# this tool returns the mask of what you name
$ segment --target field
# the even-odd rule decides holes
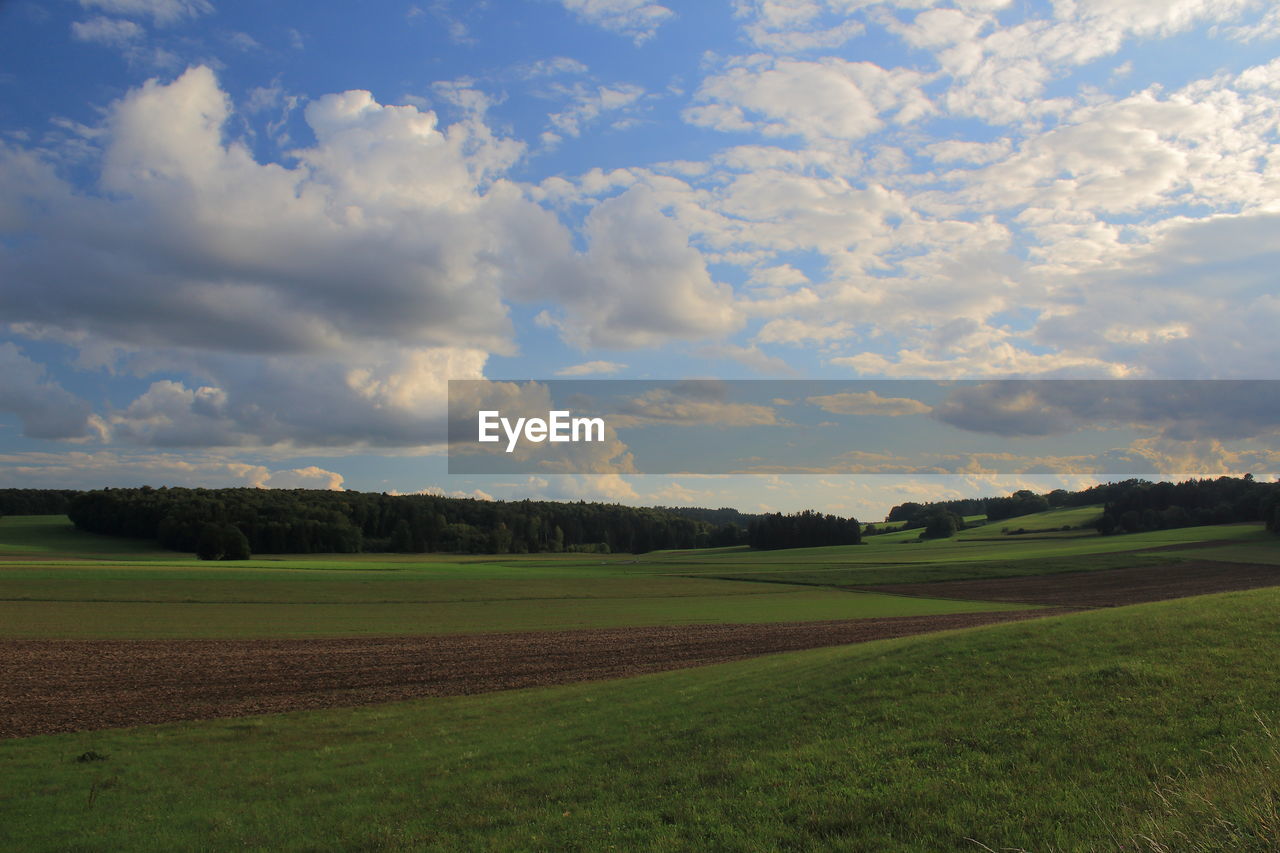
[[[854,547],[752,553],[741,549],[584,557],[429,558],[371,555],[204,564],[145,546],[77,533],[55,518],[0,519],[0,735],[0,849],[483,850],[487,849],[1220,850],[1280,848],[1274,769],[1279,761],[1280,685],[1271,672],[1280,632],[1280,543],[1251,524],[1120,536],[999,535],[920,543],[895,532]],[[999,523],[1028,531],[1064,525],[1044,514]],[[1066,612],[1058,604],[1103,608]]]
[[[696,624],[783,622],[962,613],[1018,607],[918,598],[797,585],[775,585],[684,576],[664,569],[666,557],[597,556],[484,558],[428,560],[392,555],[347,555],[306,560],[272,559],[211,564],[136,543],[123,547],[113,539],[78,532],[56,516],[0,518],[0,541],[21,541],[21,553],[0,547],[0,638],[154,639],[438,634]]]

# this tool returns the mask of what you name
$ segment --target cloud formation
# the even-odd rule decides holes
[[[847,392],[835,394],[809,397],[806,401],[828,412],[849,415],[866,415],[896,417],[920,414],[925,414],[931,411],[930,406],[918,400],[898,397],[883,397],[873,390],[865,392]]]
[[[560,0],[563,6],[583,21],[613,32],[628,36],[638,45],[653,37],[659,28],[675,14],[667,7],[644,0]]]
[[[68,392],[49,377],[45,367],[27,358],[13,343],[0,343],[0,412],[16,414],[21,422],[23,435],[29,438],[54,439],[80,439],[88,436],[95,425],[89,404]]]

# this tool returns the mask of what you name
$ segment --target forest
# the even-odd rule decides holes
[[[1257,482],[1250,473],[1239,478],[1227,477],[1191,479],[1176,483],[1133,479],[1101,484],[1075,492],[1059,489],[1040,495],[1028,490],[1020,490],[1007,497],[994,497],[923,503],[909,502],[893,507],[886,518],[886,522],[902,522],[906,528],[926,528],[939,516],[985,515],[991,522],[1061,507],[1103,505],[1103,511],[1097,523],[1097,530],[1104,535],[1226,523],[1264,521],[1268,530],[1280,533],[1280,483]]]
[[[769,548],[858,543],[860,528],[858,521],[809,511],[788,515],[747,516],[731,509],[647,508],[589,502],[493,501],[425,495],[397,495],[311,490],[144,488],[107,489],[76,494],[70,500],[66,512],[77,527],[90,532],[155,540],[171,550],[193,552],[206,559],[243,559],[251,554],[391,552],[516,553],[645,553],[652,550],[737,546]]]
[[[213,551],[220,535],[227,550],[240,551],[235,531],[244,536],[251,553],[455,552],[474,553],[645,552],[656,549],[710,547],[717,531],[711,524],[663,510],[588,502],[493,501],[425,495],[394,495],[348,491],[311,490],[144,488],[108,489],[82,493],[71,499],[67,513],[77,527],[91,532],[156,540],[161,546],[179,551],[197,551],[203,539]]]
[[[319,490],[143,488],[93,490],[0,489],[0,515],[67,514],[78,528],[96,533],[154,540],[167,549],[194,553],[208,559],[244,559],[252,554],[392,552],[409,553],[644,553],[654,550],[739,546],[763,549],[859,544],[864,534],[857,520],[812,511],[749,515],[730,508],[640,507],[588,502],[493,501],[435,496]],[[1103,505],[1096,529],[1106,535],[1200,525],[1264,521],[1267,529],[1280,534],[1280,483],[1263,483],[1248,475],[1240,478],[1192,479],[1177,483],[1131,479],[1072,492],[1059,489],[1041,495],[1025,489],[1006,496],[894,505],[883,529],[921,528],[921,538],[947,537],[964,527],[963,516],[985,515],[990,522],[1060,507]],[[865,535],[877,533],[873,524]]]

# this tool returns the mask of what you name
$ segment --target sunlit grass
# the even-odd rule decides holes
[[[33,738],[0,744],[0,802],[7,803],[0,848],[30,850],[318,849],[453,850],[513,849],[970,850],[1267,849],[1276,759],[1260,724],[1280,713],[1280,681],[1274,678],[1274,649],[1280,641],[1280,590],[1261,590],[1082,614],[947,634],[790,654],[619,681],[371,707]],[[76,762],[90,750],[106,760]],[[1230,836],[1212,821],[1231,820]]]

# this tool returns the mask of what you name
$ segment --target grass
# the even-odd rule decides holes
[[[777,592],[751,584],[751,592],[722,594],[681,592],[671,596],[644,595],[616,598],[569,594],[557,598],[487,599],[410,603],[263,603],[24,601],[0,601],[0,637],[98,639],[280,637],[441,634],[693,624],[787,622],[1026,609],[1020,605],[919,598],[796,587]]]
[[[703,555],[690,551],[642,556],[635,567],[637,571],[669,572],[678,569],[716,573],[721,566],[732,565],[745,571],[752,568],[768,570],[797,566],[907,565],[929,563],[981,563],[993,560],[1037,560],[1130,552],[1172,545],[1184,545],[1208,540],[1263,546],[1274,544],[1280,551],[1280,540],[1266,533],[1258,522],[1208,527],[1196,527],[1103,537],[1095,535],[1062,539],[1038,539],[1033,537],[1013,536],[979,540],[945,539],[923,541],[882,541],[899,534],[872,537],[859,546],[836,546],[752,552],[744,548]],[[1158,559],[1168,559],[1170,552],[1158,555]]]
[[[730,571],[714,576],[726,580],[731,580],[810,585],[851,589],[893,583],[914,583],[1024,576],[1135,567],[1169,560],[1147,555],[1123,553],[1007,560],[990,559],[982,561],[914,563],[910,564],[792,565],[767,569],[753,568],[737,573]],[[707,577],[703,573],[689,577]]]
[[[1280,590],[1260,590],[1058,617],[1041,621],[785,655],[609,682],[340,710],[40,737],[0,743],[1,848],[28,850],[629,850],[1078,850],[1275,849],[1275,741],[1265,734],[1280,712],[1280,682],[1274,678],[1274,650],[1280,641]],[[105,760],[77,762],[88,751]]]
[[[1208,552],[1235,553],[1251,562],[1280,562],[1280,542],[1254,525],[1186,529],[1134,535],[1065,540],[999,537],[994,541],[893,542],[894,533],[870,538],[870,545],[755,552],[740,548],[660,552],[643,555],[394,555],[390,554],[274,556],[232,563],[204,562],[142,543],[80,533],[59,516],[0,518],[0,638],[198,638],[338,636],[540,630],[703,623],[750,623],[952,613],[1018,607],[1014,605],[884,596],[850,591],[874,584],[1009,576],[1128,567],[1181,558],[1212,558]],[[1146,552],[1134,550],[1207,539],[1231,542],[1213,549]],[[1033,528],[1037,518],[1060,518],[1067,509],[1014,520]],[[101,558],[95,549],[120,548]]]
[[[204,562],[167,552],[99,559],[71,549],[95,544],[47,517],[0,519],[0,541],[18,541],[51,557],[44,560],[19,559],[0,565],[0,638],[200,638],[382,635],[566,629],[675,624],[800,621],[1020,609],[1016,606],[868,594],[797,584],[765,584],[638,571],[634,557],[594,558],[559,555],[461,559],[415,555],[325,555],[325,559],[263,559],[230,563]]]
[[[150,541],[98,535],[78,530],[64,515],[12,516],[0,518],[0,560],[16,557],[43,557],[60,554],[85,555],[107,558],[117,555],[140,557],[160,557],[173,552],[166,552]]]

